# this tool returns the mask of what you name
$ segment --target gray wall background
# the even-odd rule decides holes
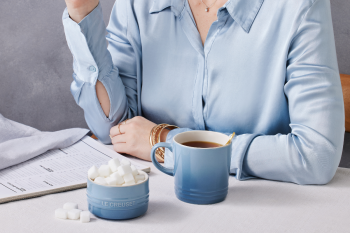
[[[70,92],[70,85],[72,81],[72,65],[73,59],[66,42],[61,18],[65,5],[65,0],[0,0],[0,113],[10,119],[36,128],[45,131],[53,131],[68,128],[79,127],[88,128],[85,122],[82,109],[76,104]],[[106,24],[108,22],[110,13],[115,0],[101,0]]]
[[[75,103],[70,93],[70,84],[72,80],[72,57],[65,40],[61,18],[65,5],[64,0],[0,0],[0,113],[13,120],[46,131],[51,131],[75,127],[87,127],[83,116],[83,112]],[[335,36],[340,73],[350,74],[350,0],[331,0]],[[113,4],[115,0],[101,0],[105,19],[107,23]]]

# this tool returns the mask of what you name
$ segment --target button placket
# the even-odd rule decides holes
[[[206,42],[204,45],[204,65],[203,88],[202,95],[203,101],[205,104],[203,107],[203,115],[204,123],[207,119],[208,113],[208,104],[207,102],[209,90],[208,66],[207,62],[210,51],[215,40],[220,31],[226,23],[226,22],[228,18],[228,12],[225,10],[219,10],[218,13],[218,20],[214,21],[209,30]]]
[[[204,111],[206,109],[203,105],[203,96],[205,96],[207,92],[207,72],[206,59],[209,52],[212,44],[218,32],[221,28],[225,21],[222,17],[229,13],[226,11],[222,12],[221,10],[218,16],[218,20],[214,22],[211,28],[214,28],[209,30],[207,40],[203,46],[201,38],[197,28],[193,22],[190,13],[192,12],[188,12],[184,9],[179,18],[182,28],[189,41],[193,47],[198,53],[198,61],[197,74],[195,78],[192,105],[194,121],[196,122],[196,129],[201,130],[205,130],[205,126]]]
[[[179,18],[184,33],[192,46],[198,53],[198,63],[196,76],[194,82],[194,87],[192,101],[192,111],[194,120],[196,124],[196,130],[204,130],[205,126],[203,117],[202,94],[204,63],[204,52],[202,42],[200,36],[196,27],[193,23],[190,15],[185,9]]]

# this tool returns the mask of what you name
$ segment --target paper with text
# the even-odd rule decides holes
[[[107,148],[90,137],[87,136],[71,146],[63,149],[50,150],[34,158],[20,164],[4,169],[0,171],[0,203],[34,196],[38,196],[65,190],[70,190],[69,187],[81,188],[86,186],[87,172],[90,167],[94,165],[99,166],[108,162],[111,158],[129,159]],[[132,161],[131,162],[137,169],[149,172],[150,168]]]

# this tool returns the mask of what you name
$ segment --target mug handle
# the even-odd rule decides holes
[[[156,150],[160,147],[165,147],[172,151],[172,145],[169,143],[161,142],[159,143],[158,143],[152,147],[151,156],[152,162],[155,166],[157,169],[166,174],[171,176],[175,175],[173,173],[173,169],[167,168],[163,167],[165,166],[160,165],[155,156]]]

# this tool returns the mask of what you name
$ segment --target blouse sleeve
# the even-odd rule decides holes
[[[73,56],[73,81],[71,85],[71,92],[76,102],[84,111],[85,120],[93,133],[104,143],[111,143],[109,136],[110,128],[127,118],[131,118],[137,114],[137,98],[136,63],[133,48],[130,44],[127,37],[127,21],[126,12],[121,1],[116,1],[111,14],[110,21],[107,30],[103,20],[102,10],[100,4],[77,25],[69,16],[66,8],[63,14],[63,23],[67,42]],[[104,113],[97,97],[95,86],[98,79],[105,87],[110,100],[110,111],[107,118]]]
[[[342,150],[344,134],[344,108],[341,84],[338,70],[329,1],[321,0],[316,0],[306,13],[290,45],[286,66],[286,82],[284,88],[285,95],[288,99],[291,133],[284,135],[280,134],[274,135],[246,134],[236,136],[232,143],[232,150],[231,173],[235,173],[237,179],[242,180],[257,177],[265,179],[289,182],[300,184],[325,184],[333,178],[340,161]],[[177,133],[191,129],[175,129],[168,134],[167,141],[171,139]],[[167,151],[165,165],[169,167],[173,165],[171,153]]]

